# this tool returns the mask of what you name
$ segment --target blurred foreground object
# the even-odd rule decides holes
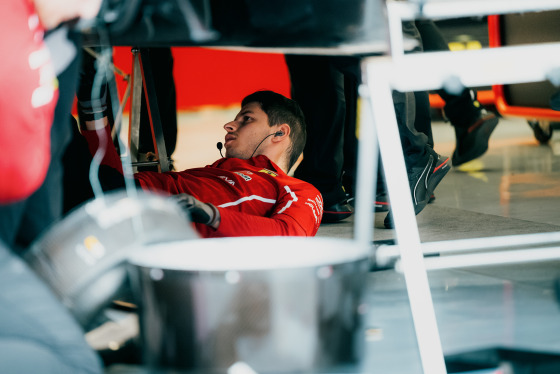
[[[32,268],[49,284],[82,325],[87,328],[99,311],[126,289],[126,273],[124,264],[131,251],[143,245],[173,241],[194,239],[198,237],[185,214],[170,200],[163,196],[137,191],[138,196],[128,196],[121,190],[86,203],[76,209],[49,230],[32,245],[26,259]]]

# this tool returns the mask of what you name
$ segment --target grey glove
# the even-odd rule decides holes
[[[189,214],[191,221],[204,224],[212,227],[216,230],[219,226],[221,217],[218,209],[213,204],[201,202],[193,196],[189,194],[184,193],[182,194],[175,195],[171,198],[176,201],[183,210]]]

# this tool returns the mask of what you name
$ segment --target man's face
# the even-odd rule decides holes
[[[224,125],[224,129],[228,132],[226,133],[224,146],[226,150],[225,157],[229,157],[247,159],[251,157],[254,151],[255,156],[261,154],[266,148],[266,141],[259,145],[268,135],[274,132],[268,123],[268,115],[263,111],[258,103],[250,103],[242,107],[234,120]]]

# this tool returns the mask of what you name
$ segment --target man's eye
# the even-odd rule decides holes
[[[252,118],[248,116],[244,116],[243,119],[244,122],[247,122],[251,120]]]

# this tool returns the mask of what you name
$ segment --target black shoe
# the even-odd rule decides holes
[[[376,212],[385,212],[389,211],[390,207],[388,197],[386,192],[378,192],[376,196],[376,200],[374,202],[374,207],[373,211]],[[353,196],[349,196],[348,198],[348,202],[354,209],[355,205],[355,199]]]
[[[379,212],[388,212],[390,209],[390,204],[388,198],[388,196],[386,192],[381,192],[376,195],[376,200],[374,203],[374,212],[378,213]],[[435,200],[435,196],[433,193],[428,200],[428,204],[432,204]]]
[[[388,212],[390,209],[390,205],[388,197],[387,192],[383,191],[384,192],[379,192],[376,194],[376,198],[374,204],[374,212]]]
[[[344,202],[337,203],[327,207],[324,207],[322,219],[322,223],[333,223],[338,222],[349,217],[353,214],[353,209],[347,201],[342,201]]]
[[[435,189],[450,169],[449,157],[441,156],[434,152],[431,152],[426,161],[407,170],[408,174],[410,189],[411,190],[414,209],[416,215],[420,213],[428,203]],[[385,228],[393,228],[392,216],[391,218],[391,211],[386,217],[384,221]]]
[[[456,138],[456,148],[452,156],[452,160],[453,166],[458,166],[481,156],[487,151],[489,139],[499,121],[498,117],[493,113],[489,112],[484,109],[480,109],[478,118],[467,128],[455,126]]]

